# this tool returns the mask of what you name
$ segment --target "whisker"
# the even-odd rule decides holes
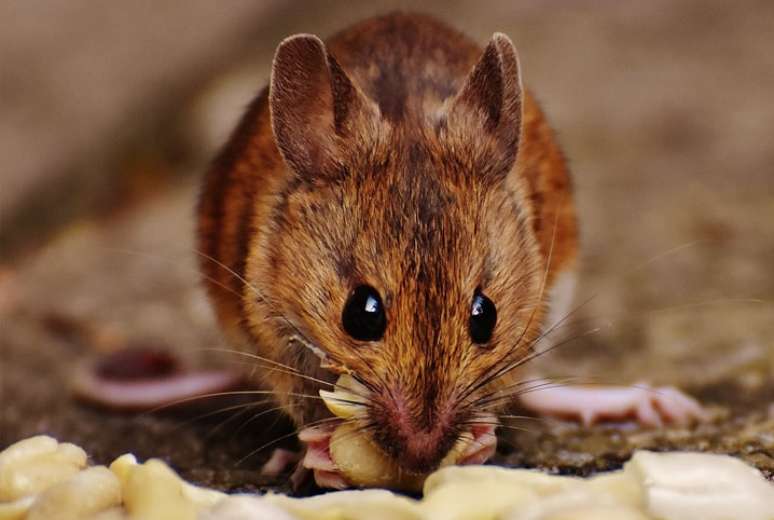
[[[303,379],[333,387],[334,383],[310,376],[301,372],[295,368],[255,354],[235,350],[219,348],[203,348],[198,350],[204,351],[221,352],[245,357],[269,364],[269,366],[256,363],[252,363],[252,365],[270,370],[295,376]]]
[[[251,406],[245,407],[238,412],[232,415],[226,419],[222,421],[208,432],[206,438],[209,439],[213,438],[218,432],[228,424],[236,420],[240,417],[247,413],[252,409],[256,407],[262,406],[267,404],[272,401],[262,400],[264,401],[258,401],[251,403],[250,402]]]
[[[256,287],[248,282],[244,277],[237,273],[232,269],[216,259],[199,250],[194,249],[193,252],[203,258],[212,262],[233,276],[252,292],[259,300],[268,305],[272,313],[290,327],[299,338],[298,339],[308,348],[314,351],[322,351],[302,332],[298,326],[294,323],[284,314],[279,312],[277,304],[268,298]]]
[[[508,402],[522,395],[541,390],[566,387],[571,385],[573,383],[556,382],[546,380],[544,383],[535,385],[506,395],[497,396],[490,398],[481,400],[478,406],[480,410],[486,411],[495,408],[504,402]]]
[[[332,438],[329,444],[329,449],[333,448],[336,445],[347,440],[354,438],[368,431],[376,429],[376,425],[369,421],[363,424],[355,423],[355,429],[340,435],[335,440]],[[360,419],[356,418],[349,419],[347,422],[352,422],[364,419],[366,417],[361,417]]]
[[[240,390],[234,391],[219,392],[190,397],[182,399],[156,407],[141,414],[137,417],[144,417],[175,406],[198,400],[219,397],[246,395],[284,395],[321,400],[321,397],[313,395],[290,392],[280,392],[268,390]]]
[[[529,420],[534,421],[545,422],[547,418],[538,416],[519,415],[505,414],[498,414],[498,418],[501,419],[524,420]]]
[[[289,434],[283,435],[271,441],[266,443],[252,451],[240,459],[235,463],[235,467],[241,465],[244,461],[270,446],[297,435],[304,428],[317,426],[333,421],[340,421],[341,419],[337,417],[330,417],[308,423],[301,428],[299,428]]]
[[[232,432],[232,437],[234,437],[251,423],[259,418],[269,414],[277,412],[283,410],[283,406],[276,406],[259,412],[253,415],[245,421],[237,428]],[[275,422],[276,425],[276,419]]]
[[[490,422],[473,421],[469,422],[463,422],[459,424],[471,426],[478,425],[494,426],[508,430],[519,431],[530,433],[536,433],[536,430],[518,427],[510,425],[505,425],[500,423],[494,422]],[[481,442],[471,438],[471,441],[482,445]]]
[[[598,332],[601,328],[597,327],[579,335],[573,336],[555,344],[550,347],[540,351],[534,351],[529,355],[513,362],[498,369],[493,373],[479,381],[464,397],[466,399],[471,396],[474,392],[486,386],[496,379],[537,358],[555,350],[578,339]],[[538,342],[563,321],[568,316],[591,300],[587,300],[556,323],[550,330],[536,338],[532,343]]]
[[[142,251],[104,246],[100,246],[101,249],[115,252],[163,262],[170,265],[174,265],[177,269],[180,265],[172,259],[163,256]],[[243,297],[240,293],[216,279],[205,274],[195,267],[191,266],[189,270],[196,273],[209,282],[210,282],[238,297]],[[190,250],[190,252],[197,252],[194,250]]]
[[[657,254],[642,263],[635,266],[631,269],[621,274],[622,277],[627,277],[664,258],[684,250],[695,246],[701,243],[708,242],[705,240],[695,240],[690,242],[684,243]]]
[[[269,400],[257,401],[237,404],[220,408],[204,413],[198,415],[194,417],[181,422],[173,431],[177,431],[178,429],[186,427],[204,419],[218,415],[229,411],[248,408],[269,402]]]
[[[535,385],[539,386],[547,383],[556,384],[567,384],[574,383],[579,378],[566,378],[563,380],[548,380],[544,378],[535,378],[537,379],[516,382],[503,388],[497,389],[481,396],[474,402],[474,406],[479,406],[503,399],[510,399],[519,394],[520,391],[524,389],[519,387],[533,388]],[[527,385],[534,385],[532,386],[525,386]]]

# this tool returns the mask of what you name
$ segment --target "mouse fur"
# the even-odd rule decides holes
[[[544,327],[557,281],[570,278],[577,258],[578,234],[569,171],[554,135],[533,95],[523,87],[517,52],[508,37],[498,33],[483,47],[449,26],[423,14],[394,13],[360,22],[323,41],[312,35],[298,35],[282,41],[275,56],[269,85],[258,93],[205,177],[199,203],[197,236],[204,282],[221,326],[231,345],[320,380],[333,382],[340,373],[349,373],[370,390],[370,405],[362,427],[389,456],[399,457],[408,471],[422,472],[434,468],[478,413],[477,398],[518,381],[514,369],[492,378],[497,369],[526,358]],[[330,415],[319,400],[299,396],[317,394],[321,384],[264,364],[255,373],[259,383],[272,391],[284,411],[301,427]],[[364,283],[377,289],[383,300],[388,323],[381,341],[364,342],[350,338],[341,326],[342,310],[353,289]],[[476,290],[484,292],[497,306],[497,323],[491,340],[484,346],[472,343],[468,329],[471,300]]]

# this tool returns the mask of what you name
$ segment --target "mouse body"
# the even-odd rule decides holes
[[[396,13],[359,22],[324,41],[307,33],[285,39],[276,50],[269,85],[257,95],[205,177],[198,210],[198,245],[204,282],[221,326],[231,346],[261,357],[252,373],[300,428],[317,426],[332,415],[316,396],[344,374],[356,381],[366,405],[355,419],[360,432],[407,473],[424,474],[438,467],[463,435],[483,438],[495,430],[497,414],[524,374],[520,365],[534,352],[539,339],[569,308],[578,253],[578,229],[568,168],[553,133],[534,97],[524,87],[516,48],[508,37],[497,32],[483,48],[456,30],[426,15]],[[342,487],[325,480],[336,468],[311,464],[319,483]],[[476,455],[465,460],[483,462],[494,447]]]

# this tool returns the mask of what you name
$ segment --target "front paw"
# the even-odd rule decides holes
[[[336,425],[326,425],[303,428],[298,434],[299,440],[307,446],[300,466],[306,470],[311,470],[317,485],[322,488],[343,489],[350,487],[349,482],[336,466],[331,457],[330,447],[332,435]]]

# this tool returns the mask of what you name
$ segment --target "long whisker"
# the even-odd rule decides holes
[[[252,360],[258,361],[261,363],[267,363],[267,365],[256,363],[250,363],[252,365],[278,372],[295,376],[307,380],[332,387],[335,385],[331,382],[310,376],[301,372],[295,368],[255,354],[235,350],[219,348],[203,348],[198,350],[206,351],[219,352],[246,357]]]
[[[178,263],[171,259],[157,254],[152,254],[147,252],[127,249],[104,246],[102,246],[101,249],[115,252],[163,262],[174,266],[179,267]],[[190,270],[198,274],[206,280],[238,297],[242,298],[242,295],[231,287],[230,287],[216,279],[203,273],[199,270],[192,266]],[[191,250],[191,252],[196,252],[196,250]]]
[[[498,414],[498,418],[501,419],[523,420],[544,422],[546,421],[546,417],[524,415],[502,414]]]
[[[244,395],[285,395],[289,396],[321,400],[321,396],[290,392],[280,392],[268,390],[238,390],[236,391],[228,391],[205,394],[181,399],[156,407],[141,414],[137,417],[144,417],[157,412],[176,406],[190,402],[217,397],[235,396]]]
[[[497,399],[502,396],[509,397],[515,393],[525,388],[531,388],[526,385],[539,385],[547,382],[546,378],[534,378],[536,379],[525,380],[516,382],[483,395],[474,402],[481,405],[490,399]],[[568,377],[564,378],[551,380],[552,383],[576,383],[582,378],[576,377]]]
[[[537,358],[580,338],[597,332],[602,329],[598,327],[580,335],[574,336],[569,338],[541,351],[534,351],[529,355],[525,357],[511,362],[503,366],[499,367],[493,372],[477,381],[475,385],[468,391],[460,401],[469,397],[478,390],[486,386],[496,379]],[[533,345],[541,340],[552,332],[566,320],[571,315],[579,310],[591,301],[591,297],[581,304],[577,306],[551,327],[532,341]]]
[[[237,428],[234,431],[232,435],[235,436],[246,427],[251,423],[259,418],[272,413],[283,410],[283,406],[276,406],[259,412],[253,415],[245,421]]]
[[[366,417],[348,419],[348,422],[352,422],[356,425],[353,430],[340,435],[336,439],[332,439],[329,445],[329,450],[340,443],[357,437],[365,432],[376,429],[376,425],[369,421],[364,423],[356,422],[364,419]]]
[[[243,409],[261,405],[272,401],[268,400],[261,401],[253,401],[245,403],[242,403],[220,408],[201,414],[181,422],[175,429],[175,431],[207,418],[219,415],[229,411]]]
[[[271,401],[264,400],[251,403],[250,402],[250,406],[244,407],[238,412],[232,415],[228,418],[222,421],[208,432],[207,438],[209,439],[213,437],[222,429],[231,422],[236,420],[240,417],[247,413],[252,409],[256,407],[262,406],[269,403]],[[271,410],[276,410],[281,409],[280,407],[275,407]]]
[[[558,382],[545,380],[543,383],[533,385],[533,386],[520,389],[506,395],[493,396],[481,400],[478,405],[478,409],[484,411],[489,410],[498,406],[502,403],[511,401],[513,398],[530,393],[541,390],[570,386],[574,382]]]
[[[459,424],[465,426],[485,425],[486,426],[494,426],[505,429],[509,430],[520,431],[531,433],[535,433],[536,430],[518,427],[510,425],[505,425],[501,423],[496,422],[476,421],[465,421]]]
[[[195,248],[190,248],[189,251],[221,268],[235,278],[252,292],[261,301],[268,305],[273,317],[278,318],[284,322],[298,337],[299,341],[312,350],[321,351],[287,316],[278,310],[278,306],[263,294],[258,288],[251,284],[242,276],[226,265],[209,255]],[[102,249],[163,261],[169,263],[174,263],[170,259],[144,252],[110,247],[105,247]],[[231,287],[227,286],[219,281],[203,273],[199,273],[203,278],[221,288],[241,298],[242,294],[236,291]],[[192,269],[198,272],[200,270]]]
[[[330,417],[314,421],[305,425],[288,434],[281,436],[256,448],[236,462],[235,466],[241,465],[244,461],[270,446],[271,446],[284,440],[295,436],[304,428],[316,426],[333,421],[340,421],[341,419],[337,417]]]
[[[497,368],[503,361],[508,359],[512,355],[512,351],[519,345],[529,330],[538,310],[543,303],[543,299],[551,267],[556,236],[559,213],[554,214],[554,222],[551,241],[547,258],[546,265],[542,277],[539,291],[537,301],[533,307],[529,317],[520,335],[516,341],[514,347],[505,350],[501,358],[496,361],[489,370],[483,374],[483,378],[472,382],[464,388],[460,393],[459,401],[463,401],[478,389],[482,388],[500,375],[491,376],[490,372],[498,372]],[[530,342],[530,346],[536,343]]]
[[[296,333],[305,345],[313,350],[320,350],[300,329],[297,325],[292,322],[284,313],[279,312],[277,305],[263,294],[258,288],[251,284],[242,276],[226,265],[209,255],[199,250],[195,249],[192,251],[199,256],[213,263],[233,276],[252,292],[259,300],[267,304],[276,317],[280,319]]]

